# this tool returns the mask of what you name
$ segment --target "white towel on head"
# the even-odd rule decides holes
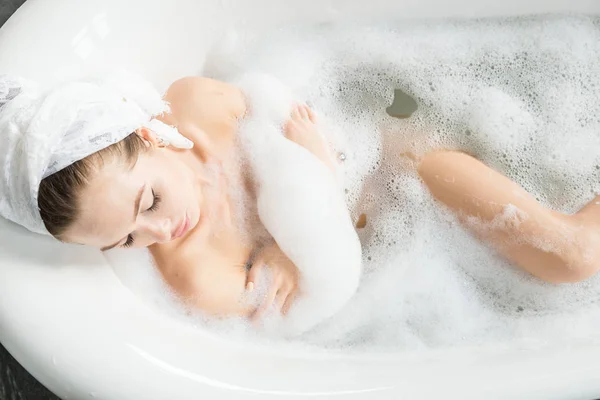
[[[177,143],[178,147],[191,148],[193,144],[174,129],[152,118],[169,110],[168,104],[162,100],[162,96],[147,82],[137,76],[121,73],[104,80],[74,82],[63,85],[41,94],[34,84],[23,79],[0,75],[0,162],[2,170],[0,182],[0,215],[37,233],[48,234],[40,215],[38,207],[38,191],[41,180],[77,161],[120,141],[140,127],[147,126],[167,142]]]

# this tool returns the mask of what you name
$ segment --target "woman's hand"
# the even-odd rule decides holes
[[[317,128],[317,118],[314,112],[306,105],[296,105],[292,110],[290,118],[287,122],[285,128],[285,137],[308,150],[323,162],[335,173],[336,163],[330,147],[322,133]]]
[[[276,243],[267,246],[256,256],[248,275],[246,287],[248,291],[252,291],[257,283],[261,278],[261,274],[269,273],[270,277],[269,281],[270,285],[262,302],[253,315],[251,320],[258,321],[274,305],[284,316],[288,312],[298,292],[299,272],[297,268],[279,248]]]

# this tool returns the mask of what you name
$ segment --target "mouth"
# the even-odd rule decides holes
[[[178,226],[172,233],[171,236],[171,240],[173,240],[181,237],[187,233],[190,227],[190,219],[188,215],[186,214],[183,220]]]

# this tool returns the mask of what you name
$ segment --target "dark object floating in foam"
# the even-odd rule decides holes
[[[387,107],[386,111],[389,116],[402,119],[408,118],[418,109],[418,105],[416,101],[410,96],[404,92],[400,89],[395,89],[393,102],[391,106]]]
[[[366,214],[361,214],[358,219],[356,226],[357,229],[361,229],[365,227],[367,223],[367,218]]]

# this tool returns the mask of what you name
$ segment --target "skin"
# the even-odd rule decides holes
[[[247,182],[251,180],[237,163],[235,142],[239,122],[247,112],[243,94],[235,87],[211,79],[192,77],[173,82],[166,95],[173,112],[161,118],[164,122],[174,125],[195,144],[193,149],[184,151],[160,147],[152,131],[141,129],[136,132],[146,141],[148,148],[132,166],[121,160],[105,160],[80,195],[81,212],[76,222],[67,232],[66,240],[102,248],[125,245],[131,233],[134,240],[133,246],[148,246],[165,280],[185,301],[209,314],[220,316],[238,315],[259,319],[273,304],[285,314],[299,293],[298,283],[299,271],[272,241],[265,243],[243,234],[235,225],[236,209],[227,188],[234,181]],[[556,283],[580,281],[598,272],[600,256],[600,195],[576,215],[564,215],[545,208],[515,183],[470,156],[460,152],[436,151],[419,158],[399,152],[397,157],[409,157],[431,193],[443,205],[455,212],[469,229],[510,261],[543,280]],[[284,130],[287,138],[306,148],[335,172],[336,164],[324,139],[316,127],[316,116],[307,106],[296,106]],[[250,303],[247,299],[260,275],[269,272],[273,283],[260,304]],[[520,223],[498,224],[498,219],[509,205],[520,210]],[[175,238],[178,229],[187,218],[190,228],[180,237]],[[242,185],[246,197],[253,199],[251,185]],[[138,212],[134,211],[137,196],[143,186]],[[153,192],[161,197],[157,207]]]
[[[134,241],[131,247],[149,247],[152,254],[165,280],[185,301],[209,314],[221,316],[241,315],[258,319],[275,303],[284,314],[289,309],[298,289],[298,270],[273,242],[260,243],[244,236],[231,222],[236,216],[226,189],[227,180],[244,179],[238,166],[235,144],[239,120],[245,115],[246,107],[242,93],[231,85],[204,78],[186,78],[172,84],[164,98],[170,102],[172,113],[161,118],[165,122],[175,126],[194,143],[194,149],[185,151],[159,147],[153,132],[141,128],[137,133],[146,140],[148,148],[132,167],[125,160],[109,159],[95,171],[90,182],[80,194],[81,213],[65,235],[65,240],[102,248],[129,246],[128,235],[132,235]],[[292,114],[285,130],[290,139],[305,147],[334,169],[333,159],[322,136],[314,134],[314,114],[306,106],[298,106]],[[247,302],[248,295],[254,288],[254,282],[267,272],[271,275],[272,283],[264,300],[258,304]],[[181,238],[175,238],[173,233],[187,217],[190,229]],[[135,201],[143,186],[139,212],[134,219]],[[157,208],[153,191],[161,197]],[[252,199],[251,189],[246,194]],[[247,267],[252,260],[250,272]]]
[[[540,205],[533,197],[517,184],[470,156],[459,152],[439,151],[428,154],[418,161],[418,172],[435,198],[453,210],[476,235],[493,246],[505,257],[526,271],[543,280],[553,283],[579,282],[594,275],[600,267],[600,204],[600,195],[574,216],[555,212]],[[497,224],[507,205],[518,208],[520,216],[518,223]]]

